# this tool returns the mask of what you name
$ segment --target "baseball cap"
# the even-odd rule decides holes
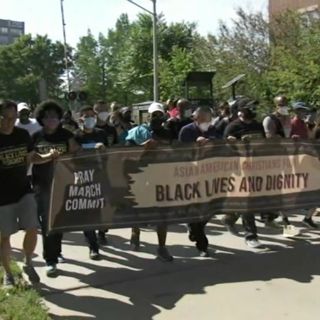
[[[309,109],[305,103],[300,101],[292,103],[292,106],[293,110],[301,109],[308,110],[309,110]]]
[[[160,103],[154,102],[149,106],[148,111],[148,113],[152,114],[153,113],[157,111],[164,113],[165,113],[163,105]]]
[[[126,112],[131,112],[131,108],[129,107],[123,107],[120,109],[120,113],[123,114],[128,113]]]
[[[30,108],[27,103],[23,102],[22,102],[18,104],[17,107],[18,112],[21,112],[22,110],[26,110],[30,111]]]

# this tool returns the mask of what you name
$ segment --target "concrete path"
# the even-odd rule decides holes
[[[320,310],[319,294],[320,282],[320,231],[305,230],[300,222],[303,217],[299,216],[293,218],[295,225],[303,230],[303,236],[298,240],[285,239],[280,234],[282,230],[269,230],[258,224],[261,241],[268,245],[268,250],[254,251],[247,248],[242,238],[233,236],[226,232],[219,219],[213,219],[207,228],[211,250],[216,252],[212,258],[198,258],[196,249],[188,239],[185,225],[170,226],[168,238],[168,247],[175,258],[174,263],[163,263],[154,258],[157,247],[156,233],[151,229],[143,229],[141,234],[142,246],[140,252],[132,252],[129,245],[130,229],[112,230],[108,233],[109,245],[102,248],[101,252],[103,257],[102,261],[91,261],[88,256],[88,251],[81,232],[64,234],[63,253],[68,262],[59,265],[60,273],[59,278],[46,278],[44,264],[41,257],[41,241],[39,241],[36,252],[35,263],[42,282],[40,290],[53,319],[85,319],[138,320],[160,319],[207,320],[241,319],[278,320],[286,319],[313,320],[319,318]],[[21,260],[21,242],[23,234],[19,232],[12,240],[14,255]],[[320,217],[314,219],[320,223]]]

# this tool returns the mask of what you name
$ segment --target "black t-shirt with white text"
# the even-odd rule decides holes
[[[60,127],[52,134],[47,134],[42,130],[34,134],[32,138],[35,151],[41,154],[45,154],[49,153],[51,149],[54,149],[61,153],[62,155],[68,152],[68,141],[74,136],[69,130]],[[33,184],[49,188],[51,184],[53,176],[53,161],[42,164],[37,164],[33,166]]]
[[[0,206],[12,204],[17,202],[26,194],[31,192],[30,180],[27,177],[27,167],[28,169],[26,158],[27,154],[33,150],[32,141],[27,131],[23,129],[15,127],[10,135],[0,133]]]

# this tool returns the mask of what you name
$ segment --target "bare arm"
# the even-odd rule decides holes
[[[27,154],[27,162],[29,166],[31,163],[36,164],[42,164],[47,163],[54,160],[59,157],[60,154],[59,153],[57,150],[51,149],[49,153],[45,154],[40,154],[33,151]]]
[[[76,142],[74,138],[70,138],[68,141],[68,149],[70,153],[75,153],[81,149],[80,145]]]

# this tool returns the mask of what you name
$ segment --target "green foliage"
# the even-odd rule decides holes
[[[266,78],[275,93],[285,93],[293,100],[302,100],[317,106],[320,98],[320,58],[318,54],[320,47],[320,20],[305,19],[306,17],[290,12],[275,20],[271,26],[272,28],[272,58]]]
[[[53,42],[46,36],[37,36],[33,38],[28,34],[17,39],[13,44],[5,46],[0,46],[0,96],[2,97],[15,99],[28,102],[34,104],[39,101],[39,81],[42,79],[46,81],[49,96],[56,97],[59,93],[59,87],[61,83],[60,76],[63,75],[65,66],[64,61],[64,46],[59,42]]]
[[[183,83],[185,79],[188,72],[192,71],[194,66],[193,57],[187,50],[177,47],[173,47],[170,59],[161,61],[160,76],[160,84],[161,98],[164,102],[168,97],[175,96],[184,96]]]
[[[215,36],[210,35],[206,38],[197,37],[196,56],[200,58],[197,62],[198,66],[205,65],[207,69],[216,70],[217,72],[214,82],[214,87],[216,95],[218,99],[228,99],[230,96],[230,91],[222,90],[222,86],[237,75],[242,73],[246,74],[246,79],[238,88],[238,93],[256,96],[264,95],[265,90],[265,86],[261,79],[262,75],[266,72],[270,59],[268,25],[261,13],[256,14],[248,13],[241,9],[237,10],[237,19],[234,20],[231,26],[227,26],[224,22],[220,22],[219,35]]]
[[[85,87],[95,99],[103,98],[109,101],[116,100],[121,103],[128,104],[145,100],[151,100],[153,96],[153,45],[152,16],[141,13],[136,21],[130,22],[127,15],[123,14],[119,18],[114,29],[109,30],[105,37],[101,35],[98,42],[90,33],[85,37],[81,38],[77,48],[75,63],[78,74],[82,75],[86,83]],[[177,23],[168,25],[160,15],[158,21],[158,41],[161,96],[165,98],[173,92],[181,92],[185,73],[191,70],[193,66],[192,50],[195,30],[195,25],[191,23]],[[104,85],[98,80],[104,78]]]
[[[14,276],[18,283],[17,287],[9,290],[2,289],[0,285],[0,319],[7,320],[50,320],[50,317],[48,315],[47,310],[42,301],[39,295],[35,290],[28,287],[26,285],[22,280],[21,271],[15,262],[11,262],[11,266]],[[0,280],[2,280],[3,272],[0,268]]]

